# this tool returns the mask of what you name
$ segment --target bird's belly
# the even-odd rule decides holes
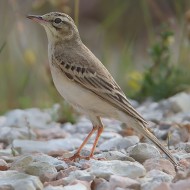
[[[58,91],[64,99],[80,112],[81,112],[88,115],[95,114],[96,116],[109,117],[115,118],[117,112],[114,107],[103,100],[93,93],[72,81],[67,78],[61,71],[57,70],[57,68],[52,67],[51,70],[54,83]]]

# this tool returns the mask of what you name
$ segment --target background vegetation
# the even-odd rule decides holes
[[[48,63],[46,34],[42,28],[24,17],[28,14],[43,14],[52,11],[59,11],[67,13],[72,16],[79,27],[80,34],[83,41],[107,67],[129,97],[142,101],[149,97],[158,100],[168,97],[180,91],[189,89],[190,79],[189,75],[190,63],[190,46],[189,42],[190,32],[189,26],[190,18],[190,0],[185,0],[181,1],[177,0],[112,0],[41,0],[2,0],[0,3],[0,65],[0,114],[12,108],[43,107],[48,107],[57,102],[59,103],[64,102],[55,89],[51,79]],[[63,108],[66,117],[70,117],[71,108],[64,104]]]

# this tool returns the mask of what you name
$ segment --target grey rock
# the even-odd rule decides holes
[[[103,151],[114,150],[118,150],[125,149],[138,143],[139,142],[139,138],[136,136],[130,136],[128,137],[119,137],[113,138],[109,140],[106,141],[99,146],[99,150]]]
[[[75,149],[79,147],[82,142],[81,140],[77,139],[70,138],[66,138],[64,139],[55,139],[47,141],[41,141],[23,140],[15,140],[13,141],[13,145],[15,148],[19,148],[21,149],[21,153],[38,152],[48,153],[52,151],[68,150],[70,151]]]
[[[136,160],[137,161],[141,163],[142,163],[146,160],[151,158],[160,157],[160,153],[155,146],[145,143],[139,143],[139,144],[132,146],[134,147],[129,147],[127,151],[129,152],[129,156],[130,156]]]
[[[173,123],[188,124],[190,121],[190,112],[189,111],[187,112],[181,112],[171,116],[164,119],[167,123],[173,124]]]
[[[8,148],[4,149],[0,149],[0,156],[10,156],[8,157],[13,156],[14,153],[14,156],[18,156],[19,154],[19,152],[14,148]],[[10,147],[10,146],[9,145],[9,147]]]
[[[64,187],[62,186],[48,186],[43,189],[44,190],[64,190]]]
[[[163,182],[171,182],[173,178],[173,176],[165,173],[166,172],[163,172],[159,170],[152,170],[148,172],[147,173],[145,177],[154,179],[155,180]]]
[[[188,153],[190,153],[190,142],[182,143],[183,142],[179,143],[177,147],[178,147],[178,149],[184,150]]]
[[[111,132],[119,134],[117,133],[121,131],[122,131],[121,122],[119,121],[106,118],[102,118],[102,121],[105,127],[104,132]]]
[[[6,122],[7,118],[4,116],[0,116],[0,128],[6,124]]]
[[[25,169],[25,172],[28,174],[32,175],[39,176],[42,181],[48,181],[52,179],[57,173],[57,172],[56,168],[48,163],[44,162],[32,162],[34,163],[30,163]]]
[[[126,189],[123,188],[117,187],[113,190],[132,190],[129,188],[124,188]]]
[[[63,129],[67,132],[72,134],[76,132],[77,128],[76,130],[76,126],[74,126],[70,123],[66,122],[68,123],[64,123],[61,127]]]
[[[108,181],[102,178],[95,178],[92,185],[93,186],[93,190],[111,190],[110,187],[110,185]]]
[[[107,127],[104,132],[101,134],[101,139],[102,137],[105,141],[106,140],[114,138],[122,138],[122,136],[116,132],[110,131],[109,131]]]
[[[174,166],[169,160],[161,158],[153,158],[146,160],[143,164],[143,165],[145,168],[147,172],[153,170],[153,169],[155,170],[159,170],[164,172],[170,175],[175,176],[176,174]]]
[[[66,184],[68,184],[74,181],[75,180],[87,181],[88,182],[92,181],[95,177],[95,176],[84,170],[78,170],[70,172],[69,176],[64,178],[65,185]]]
[[[53,116],[51,115],[53,111],[43,111],[37,108],[33,108],[24,110],[16,109],[9,112],[6,114],[4,119],[1,120],[4,120],[0,122],[0,127],[1,131],[0,136],[0,141],[10,144],[15,139],[36,139],[36,136],[34,132],[33,133],[33,128],[40,128],[45,129],[49,128],[53,126],[60,125],[53,121]]]
[[[103,152],[99,154],[96,154],[96,158],[101,158],[99,159],[104,158],[107,160],[116,160],[129,161],[134,162],[135,160],[131,157],[130,157],[123,153],[118,151],[110,151],[106,152]]]
[[[40,110],[41,109],[35,108],[31,108],[29,109],[24,110],[16,109],[9,112],[5,115],[7,119],[5,125],[6,126],[12,126],[26,128],[26,126],[28,126],[32,128],[47,128],[47,127],[52,125],[56,123],[52,122],[52,116],[48,112]]]
[[[81,133],[88,133],[92,128],[92,124],[90,120],[85,117],[80,117],[76,124],[74,124],[75,129],[76,127],[76,132]]]
[[[144,118],[149,121],[159,121],[163,119],[164,115],[163,108],[158,104],[160,103],[149,101],[147,102],[146,102],[137,108],[137,111],[140,113],[142,113]]]
[[[5,142],[3,143],[11,144],[14,139],[35,139],[36,137],[35,133],[30,129],[25,126],[25,128],[19,128],[15,126],[2,126],[4,127],[0,127],[1,131],[0,136],[0,141]]]
[[[43,188],[43,186],[41,182],[38,177],[29,175],[28,174],[20,173],[16,171],[11,171],[12,170],[8,171],[0,171],[0,188],[3,188],[10,187],[6,189],[15,190],[42,190]]]
[[[175,95],[174,96],[169,98],[168,101],[169,101],[171,105],[171,110],[172,108],[173,112],[177,113],[178,112],[186,112],[190,110],[190,94],[189,94],[185,92],[180,92],[182,93],[179,93]]]
[[[109,179],[110,185],[110,190],[115,190],[117,187],[122,188],[128,188],[136,190],[140,189],[140,183],[137,181],[133,179],[127,177],[115,176],[117,175],[114,175],[110,176],[110,181]]]
[[[176,160],[190,159],[190,153],[179,152],[174,154],[173,155],[178,159]]]
[[[148,172],[143,180],[145,181],[143,183],[142,181],[141,188],[143,190],[153,190],[157,187],[163,182],[171,182],[173,178],[173,176],[167,174],[161,171],[157,170],[152,170]]]
[[[0,159],[0,171],[7,170],[8,169],[8,165],[6,161],[2,159]]]
[[[104,161],[90,160],[90,165],[89,172],[97,177],[99,177],[107,179],[112,175],[116,175],[133,178],[144,176],[146,171],[144,167],[140,164],[137,162],[133,162],[116,160],[108,161]]]
[[[177,183],[172,183],[171,185],[171,189],[174,190],[189,190],[190,184],[190,180],[188,177],[187,179],[183,179],[176,182]]]
[[[70,184],[65,186],[61,189],[47,189],[50,190],[91,190],[90,185],[90,183],[85,182],[77,180],[75,181],[74,181]],[[46,188],[45,190],[47,190]]]
[[[24,155],[19,157],[18,159],[13,162],[10,169],[20,171],[25,172],[29,174],[39,176],[42,181],[46,180],[47,181],[53,178],[57,173],[57,167],[62,167],[62,169],[66,169],[68,167],[66,163],[55,158],[42,154],[37,154],[31,155],[27,154],[29,155]]]

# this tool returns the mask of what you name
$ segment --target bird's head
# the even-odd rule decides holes
[[[26,17],[40,24],[45,28],[48,38],[49,42],[53,42],[54,43],[62,41],[68,41],[72,40],[73,42],[73,39],[78,40],[80,39],[78,30],[72,18],[66,14],[58,12],[51,12],[41,16],[37,15],[29,15]]]

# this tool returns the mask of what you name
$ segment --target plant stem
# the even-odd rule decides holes
[[[78,28],[79,16],[79,0],[75,0],[75,1],[74,13],[75,23]]]

